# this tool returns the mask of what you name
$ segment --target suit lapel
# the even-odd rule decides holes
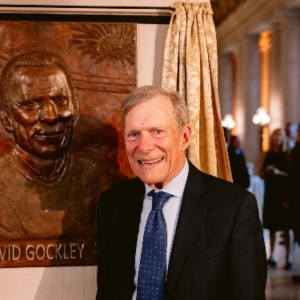
[[[129,218],[131,219],[130,224],[132,226],[130,232],[132,232],[132,239],[134,243],[134,255],[135,253],[136,245],[139,228],[140,221],[142,209],[143,207],[143,201],[145,193],[145,188],[144,184],[140,180],[138,186],[138,187],[132,194],[132,200],[131,198],[132,203],[131,214]],[[130,212],[127,213],[130,214]]]
[[[143,205],[143,201],[145,190],[144,185],[138,178],[137,181],[130,189],[127,194],[128,195],[123,195],[124,199],[118,213],[119,214],[117,227],[118,231],[116,237],[116,241],[117,243],[121,241],[121,251],[123,251],[125,246],[128,249],[135,249],[139,227],[141,213]]]
[[[166,299],[168,299],[175,284],[178,276],[193,243],[202,225],[210,205],[200,197],[206,192],[206,188],[204,185],[201,174],[194,166],[190,164],[189,169],[189,174],[184,192],[178,221],[176,229],[175,237],[173,242],[171,255],[168,270],[166,292]]]
[[[117,271],[118,269],[116,282],[118,282],[119,288],[118,293],[123,297],[119,299],[131,299],[134,287],[133,282],[135,266],[135,255],[136,245],[144,196],[145,191],[144,184],[139,179],[135,179],[125,192],[123,191],[121,196],[123,200],[117,210],[118,217],[116,217],[117,222],[114,226],[114,233],[111,235],[114,239],[112,250],[112,255],[115,259],[114,264]]]

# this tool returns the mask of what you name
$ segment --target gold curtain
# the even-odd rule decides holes
[[[218,94],[218,68],[215,27],[212,17],[212,12],[210,3],[177,2],[171,6],[175,9],[171,19],[167,34],[164,56],[162,87],[168,90],[179,92],[186,100],[189,110],[189,121],[193,128],[193,133],[191,143],[188,152],[188,157],[193,164],[203,171],[213,175],[227,180],[232,181],[227,152],[221,121]]]

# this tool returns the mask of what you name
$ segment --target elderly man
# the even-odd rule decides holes
[[[101,191],[118,182],[119,177],[117,173],[112,171],[106,163],[93,161],[87,157],[71,155],[68,151],[72,138],[75,124],[78,114],[78,103],[74,93],[74,89],[68,67],[62,59],[52,54],[43,52],[31,52],[16,57],[7,64],[3,71],[1,81],[1,98],[0,115],[2,124],[6,131],[13,136],[14,148],[0,158],[0,240],[11,240],[65,238],[83,238],[92,240],[96,238],[96,205]]]
[[[150,299],[155,300],[242,299],[263,299],[266,280],[266,257],[261,224],[258,217],[258,210],[255,197],[243,188],[201,172],[187,160],[185,154],[191,140],[191,128],[188,122],[187,107],[180,96],[154,87],[141,87],[129,94],[122,106],[122,118],[127,156],[130,164],[137,177],[112,188],[101,195],[98,215],[98,287],[97,300],[123,299],[133,300]]]

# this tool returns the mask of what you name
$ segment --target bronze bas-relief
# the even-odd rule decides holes
[[[60,55],[47,52],[43,49],[17,55],[6,64],[1,79],[1,102],[0,117],[5,133],[0,131],[3,149],[0,159],[0,267],[61,265],[83,265],[96,263],[96,209],[98,197],[102,191],[130,175],[119,143],[121,136],[118,118],[118,106],[125,93],[134,87],[132,77],[136,72],[126,59],[120,60],[121,72],[116,72],[119,67],[116,55],[110,60],[103,60],[96,49],[87,47],[79,55],[90,55],[89,66],[104,64],[103,75],[99,81],[90,69],[72,71],[72,64],[67,65]],[[67,25],[73,34],[69,40],[67,49],[77,51],[78,44],[82,44],[74,32],[80,28],[86,30],[87,26]],[[112,90],[118,93],[117,97],[112,96],[111,101],[97,102],[97,93],[112,94]],[[118,78],[124,76],[124,69],[129,68],[129,78],[125,78],[130,85],[122,84],[122,79]],[[105,81],[112,86],[105,89]],[[27,24],[32,29],[34,21]],[[105,31],[109,30],[109,26],[105,25]],[[3,26],[8,29],[7,21]],[[114,24],[113,28],[121,28]],[[95,49],[97,53],[95,63]]]

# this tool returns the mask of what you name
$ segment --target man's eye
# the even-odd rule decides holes
[[[133,133],[129,133],[127,136],[127,139],[130,140],[136,140],[138,137],[138,133],[134,132],[131,132]]]
[[[22,102],[20,105],[27,109],[32,109],[39,108],[41,104],[41,101],[35,100],[30,100],[28,101]]]
[[[54,100],[56,105],[61,106],[67,105],[68,103],[68,98],[64,97],[56,97]]]
[[[163,130],[153,130],[152,133],[154,136],[159,136],[163,135]]]

